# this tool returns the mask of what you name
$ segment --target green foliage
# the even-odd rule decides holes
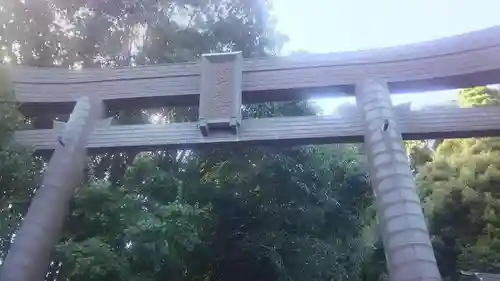
[[[86,276],[92,280],[126,280],[122,277],[137,274],[141,280],[161,280],[165,275],[177,280],[232,280],[236,278],[244,280],[354,280],[359,274],[363,257],[359,254],[365,250],[358,230],[364,222],[364,210],[370,203],[365,176],[361,169],[362,159],[354,148],[343,152],[320,147],[281,149],[266,148],[220,151],[207,159],[194,152],[187,155],[184,161],[164,163],[166,156],[152,153],[141,154],[127,171],[123,186],[118,188],[105,184],[93,184],[79,190],[65,233],[66,241],[59,246],[60,278],[78,280]],[[252,155],[252,158],[236,157],[232,155]],[[124,266],[116,268],[117,260]]]
[[[442,275],[450,280],[459,280],[459,270],[469,270],[485,272],[500,272],[500,264],[498,260],[500,256],[497,245],[500,238],[498,230],[499,225],[500,197],[497,186],[500,181],[500,143],[498,138],[478,138],[474,139],[446,140],[439,146],[431,161],[419,168],[417,180],[425,205],[425,209],[429,222],[436,254]],[[497,92],[482,86],[461,91],[460,96],[460,102],[463,107],[497,105]]]
[[[416,173],[418,168],[419,167],[432,160],[432,152],[429,148],[427,142],[423,141],[411,140],[413,141],[405,141],[404,143],[411,166],[414,173]]]
[[[60,274],[65,274],[65,272],[70,272],[71,280],[79,281],[90,280],[88,281],[111,280],[125,280],[130,276],[130,272],[127,267],[127,261],[123,259],[112,250],[110,246],[97,237],[94,237],[78,243],[74,242],[68,242],[58,246],[57,251],[61,254],[60,258],[64,263],[64,271]]]
[[[66,228],[64,241],[58,248],[58,258],[61,265],[59,278],[69,278],[73,280],[81,280],[94,276],[92,280],[127,280],[133,275],[141,276],[140,280],[158,280],[160,275],[181,276],[186,269],[185,257],[202,243],[208,234],[204,228],[209,229],[212,223],[209,216],[210,206],[201,208],[165,198],[162,194],[149,195],[142,193],[143,189],[135,189],[137,181],[142,180],[136,177],[135,165],[127,171],[127,180],[122,188],[117,189],[107,184],[94,184],[80,189],[75,198],[74,207]],[[159,174],[153,169],[145,174]],[[137,164],[142,165],[146,159],[140,159]],[[155,186],[150,182],[141,186]],[[168,190],[168,185],[162,186]]]
[[[498,96],[498,92],[495,90],[484,86],[482,87],[475,87],[467,89],[462,90],[459,95],[459,104],[463,107],[491,106],[499,104]]]

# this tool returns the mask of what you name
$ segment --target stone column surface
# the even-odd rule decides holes
[[[389,278],[392,281],[420,281],[441,280],[420,200],[417,194],[412,174],[402,141],[402,137],[396,123],[387,82],[375,80],[367,80],[356,85],[356,99],[358,107],[363,116],[364,124],[364,144],[367,156],[371,183],[374,191],[377,214],[387,262]]]
[[[99,124],[108,125],[109,120],[102,122],[102,116],[104,112],[104,107],[102,101],[96,98],[82,97],[77,103],[67,123],[54,122],[55,131],[54,140],[58,142],[45,172],[41,186],[37,189],[19,229],[16,233],[14,241],[0,269],[0,281],[44,281],[51,261],[55,246],[59,240],[62,228],[67,215],[70,201],[83,176],[84,168],[87,162],[86,147],[90,136]]]

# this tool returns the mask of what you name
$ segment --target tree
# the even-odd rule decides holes
[[[233,155],[203,161],[199,156],[184,163],[161,163],[164,159],[155,155],[140,156],[128,171],[123,187],[117,190],[108,185],[94,185],[82,190],[76,198],[74,211],[67,228],[65,241],[58,247],[61,264],[61,278],[73,280],[122,280],[123,276],[139,275],[141,280],[163,280],[166,275],[173,279],[192,280],[232,280],[236,278],[244,280],[329,280],[333,278],[346,281],[356,278],[361,259],[355,255],[362,250],[357,231],[362,222],[363,204],[368,204],[364,175],[359,173],[354,155],[333,156],[329,150],[318,148],[302,148],[279,152],[267,150],[267,157],[259,158],[256,151],[251,151],[252,163],[244,161],[235,164]],[[185,172],[175,173],[179,164]]]
[[[459,270],[468,270],[494,272],[500,270],[500,252],[495,249],[498,242],[498,213],[500,205],[500,196],[495,185],[500,178],[500,143],[498,138],[473,138],[475,139],[445,140],[439,146],[431,161],[421,167],[417,176],[420,189],[424,199],[434,243],[435,250],[442,275],[450,280],[457,280],[459,276]],[[460,102],[462,107],[498,105],[497,91],[485,87],[477,87],[460,91]]]

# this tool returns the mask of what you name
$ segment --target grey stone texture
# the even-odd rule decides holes
[[[369,166],[370,177],[375,195],[381,234],[383,240],[388,267],[389,279],[393,281],[434,281],[441,280],[430,238],[420,201],[415,189],[413,178],[403,144],[401,134],[396,123],[388,86],[384,81],[374,80],[366,80],[356,85],[356,101],[363,114],[365,147]]]

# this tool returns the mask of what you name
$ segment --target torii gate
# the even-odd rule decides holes
[[[390,281],[423,280],[441,280],[425,220],[402,142],[403,139],[447,138],[500,135],[500,108],[432,109],[412,112],[395,110],[391,104],[390,93],[459,88],[500,83],[500,26],[484,30],[424,43],[373,50],[301,57],[279,57],[243,60],[239,52],[203,55],[201,62],[130,68],[100,69],[72,71],[59,69],[13,68],[11,72],[17,99],[25,109],[69,109],[78,101],[68,124],[63,128],[18,131],[15,136],[19,142],[32,145],[39,150],[55,150],[43,183],[57,187],[62,183],[77,184],[70,179],[72,174],[81,173],[85,148],[96,149],[142,147],[184,147],[233,143],[243,144],[304,143],[312,144],[357,141],[364,141],[388,267]],[[242,103],[307,98],[317,90],[327,93],[338,91],[355,93],[357,109],[350,118],[331,116],[285,117],[242,120],[240,110]],[[123,107],[155,105],[194,105],[199,103],[199,122],[156,125],[128,125],[97,128],[100,107]],[[35,262],[36,254],[29,260],[20,260],[10,253],[5,262],[29,264]],[[23,239],[23,233],[31,230],[21,227],[15,240]],[[42,197],[51,195],[40,191]]]

